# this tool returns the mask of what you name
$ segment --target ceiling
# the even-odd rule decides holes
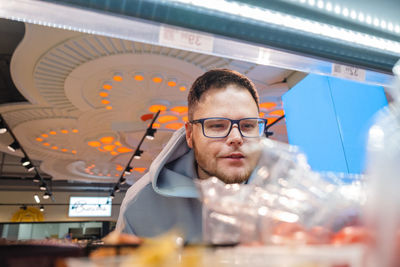
[[[141,148],[144,152],[139,160],[134,159],[131,165],[135,170],[127,179],[131,184],[144,174],[152,161],[175,130],[182,126],[186,119],[186,100],[188,89],[196,77],[211,68],[230,68],[245,74],[253,80],[260,94],[262,115],[271,123],[283,114],[281,96],[288,90],[287,77],[294,75],[293,71],[181,50],[136,42],[63,30],[0,19],[0,38],[1,71],[0,112],[21,145],[43,175],[57,182],[116,183],[158,107],[163,109],[156,122],[157,130],[154,141],[145,140]],[[2,134],[0,138],[0,176],[4,179],[34,177],[18,162],[23,155],[19,150],[13,153],[6,148],[12,141],[10,134]],[[270,129],[275,133],[271,138],[287,142],[286,126],[283,119]]]

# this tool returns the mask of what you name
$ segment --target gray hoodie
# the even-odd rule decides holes
[[[155,159],[148,170],[150,171],[129,188],[121,205],[120,212],[117,224],[116,230],[137,235],[143,237],[153,237],[161,234],[173,228],[179,229],[184,235],[187,242],[192,243],[201,242],[202,232],[202,220],[201,203],[198,198],[199,194],[193,180],[197,177],[195,167],[194,152],[186,145],[185,130],[186,129],[182,128],[175,132],[165,147]]]

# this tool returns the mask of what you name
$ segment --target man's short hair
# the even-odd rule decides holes
[[[259,107],[259,99],[257,91],[252,81],[244,75],[236,71],[227,69],[215,69],[208,71],[196,79],[192,85],[189,92],[188,97],[188,110],[189,120],[193,120],[193,114],[194,110],[201,98],[203,94],[207,91],[211,89],[220,89],[225,88],[229,85],[235,85],[239,87],[248,90],[256,103],[257,107]]]

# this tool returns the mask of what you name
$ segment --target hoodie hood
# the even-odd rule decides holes
[[[197,177],[195,166],[194,152],[187,146],[185,132],[185,128],[183,127],[176,131],[159,155],[154,160],[150,167],[149,172],[150,177],[153,177],[151,182],[154,191],[163,196],[191,198],[198,198],[199,194],[194,182]]]

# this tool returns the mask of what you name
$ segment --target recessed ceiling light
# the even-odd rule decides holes
[[[156,75],[152,77],[152,81],[155,83],[161,83],[163,79],[161,76],[162,75]]]
[[[101,145],[102,144],[98,141],[89,141],[88,144],[89,146],[94,147],[100,147]]]
[[[188,107],[186,106],[174,106],[176,107],[172,107],[170,110],[174,112],[180,113],[184,113],[188,112]]]
[[[106,83],[104,83],[102,87],[103,89],[107,90],[111,90],[112,88],[112,84],[108,82]]]
[[[165,126],[165,128],[173,130],[177,130],[181,128],[181,126],[182,128],[184,124],[179,122],[175,123],[173,123],[167,124]]]
[[[175,79],[170,79],[167,83],[168,86],[173,87],[177,85],[177,83]]]
[[[157,104],[150,106],[149,109],[150,112],[155,113],[159,111],[159,110],[161,111],[165,111],[167,108],[167,106],[158,104]]]
[[[135,73],[133,76],[136,81],[143,81],[144,79],[144,75],[141,73]]]
[[[113,142],[115,138],[112,136],[105,136],[103,137],[102,137],[99,139],[101,143],[105,144],[109,144]]]
[[[163,115],[165,116],[160,116],[158,119],[158,120],[160,123],[164,123],[172,121],[178,120],[178,117],[170,115]]]
[[[113,80],[119,82],[123,80],[123,78],[121,73],[115,73],[113,76]]]

